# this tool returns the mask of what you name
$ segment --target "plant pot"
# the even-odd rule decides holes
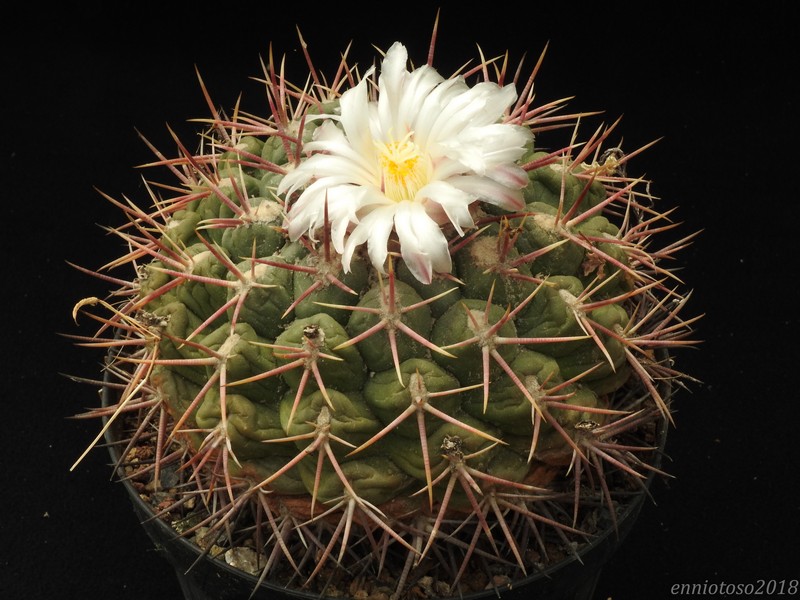
[[[274,600],[286,599],[305,600],[327,598],[319,593],[283,587],[267,581],[259,583],[258,578],[231,566],[219,558],[214,558],[205,553],[193,542],[177,533],[170,525],[155,516],[151,505],[141,498],[135,487],[123,477],[122,482],[131,499],[135,514],[158,551],[174,568],[186,600]],[[602,570],[634,525],[655,475],[651,471],[640,490],[632,493],[621,501],[617,516],[617,528],[609,527],[596,535],[573,555],[527,577],[477,593],[467,593],[458,597],[464,600],[499,598],[506,600],[591,600]],[[118,427],[111,426],[106,434],[112,459],[116,465],[120,459]],[[652,466],[658,468],[666,439],[668,427],[662,422],[657,435],[658,450],[653,457]],[[111,387],[104,387],[102,391],[103,406],[113,405]]]
[[[308,600],[321,598],[317,594],[276,586],[267,581],[258,586],[257,578],[232,567],[221,560],[202,555],[202,551],[194,543],[178,535],[169,525],[154,517],[148,504],[142,500],[130,484],[124,483],[133,504],[134,511],[157,550],[174,568],[186,600],[276,600],[283,599]],[[602,569],[633,526],[640,511],[645,495],[640,493],[620,516],[618,533],[609,529],[579,552],[581,561],[571,558],[556,564],[546,570],[502,588],[493,588],[483,593],[463,595],[463,600],[477,600],[481,598],[501,598],[505,600],[591,600]]]

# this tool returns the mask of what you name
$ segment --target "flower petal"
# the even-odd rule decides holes
[[[434,212],[435,208],[429,205],[433,203],[444,212],[448,220],[456,229],[460,236],[464,234],[463,229],[472,227],[474,223],[468,207],[478,196],[457,188],[445,181],[434,181],[422,188],[418,194],[417,199],[427,203],[426,211],[435,221],[439,222]]]
[[[340,119],[344,132],[344,136],[355,154],[360,156],[362,160],[372,158],[366,161],[374,165],[374,150],[373,135],[370,129],[369,120],[364,118],[370,111],[368,93],[368,78],[375,69],[371,67],[358,84],[343,94],[340,99],[341,115]]]
[[[388,253],[388,239],[393,228],[395,215],[398,206],[395,202],[374,209],[362,218],[350,234],[344,245],[342,256],[342,264],[345,272],[349,272],[352,257],[357,247],[366,242],[368,246],[368,254],[374,267],[385,274],[384,264]]]
[[[413,120],[416,142],[423,148],[430,152],[435,156],[439,140],[437,130],[440,126],[441,113],[451,100],[468,89],[462,78],[453,78],[440,83],[428,93]]]
[[[480,175],[484,175],[486,171],[496,165],[507,163],[512,163],[520,158],[526,150],[526,145],[532,140],[532,135],[529,130],[512,125],[495,123],[490,125],[466,128],[457,135],[442,142],[441,146],[446,149],[446,155],[450,158],[456,160]]]
[[[422,136],[425,130],[424,123],[420,123],[420,118],[425,115],[424,104],[445,81],[436,70],[425,65],[410,73],[406,79],[396,116],[398,122],[407,124],[406,128],[410,131],[414,131],[417,144],[422,145]]]
[[[450,178],[446,181],[451,185],[486,202],[510,211],[516,211],[524,209],[525,205],[521,189],[512,189],[486,177],[481,177],[473,175],[465,175]]]
[[[507,187],[517,189],[524,188],[530,181],[528,174],[523,168],[513,163],[505,163],[494,167],[486,171],[485,176],[498,183]]]
[[[498,121],[507,107],[511,105],[516,99],[516,93],[513,87],[507,86],[502,88],[491,82],[482,82],[449,99],[447,105],[443,107],[438,116],[436,125],[431,132],[437,139],[444,140],[452,138],[462,133],[466,128],[487,125]]]
[[[397,136],[401,138],[405,135],[406,131],[390,131],[398,127],[398,111],[403,95],[402,91],[405,79],[408,74],[406,67],[408,58],[407,49],[400,42],[395,42],[386,53],[382,62],[378,85],[379,94],[377,103],[378,117],[385,129],[382,133]]]
[[[415,277],[423,283],[430,283],[434,272],[450,272],[452,264],[447,241],[439,225],[432,220],[422,205],[416,202],[405,202],[398,203],[394,218],[396,231],[400,242],[401,254],[406,265]]]

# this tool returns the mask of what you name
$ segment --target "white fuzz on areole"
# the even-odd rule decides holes
[[[474,224],[468,207],[478,200],[515,211],[524,207],[521,190],[529,179],[516,163],[533,137],[529,129],[503,121],[505,112],[517,99],[515,88],[484,81],[470,88],[461,76],[445,79],[429,65],[407,71],[407,49],[397,42],[385,54],[374,97],[370,96],[372,69],[352,88],[340,97],[340,114],[324,115],[325,121],[316,130],[312,141],[304,145],[305,158],[281,180],[277,193],[287,198],[288,233],[293,240],[329,225],[333,246],[342,256],[342,265],[347,272],[356,249],[366,242],[369,258],[375,267],[384,272],[390,238],[396,238],[407,266],[418,280],[429,283],[435,273],[450,272],[452,264],[442,225],[451,224],[459,235]]]

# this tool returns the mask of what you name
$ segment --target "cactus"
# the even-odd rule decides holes
[[[533,78],[508,84],[506,70],[486,61],[464,75],[444,78],[430,65],[408,71],[405,47],[395,43],[376,67],[357,78],[345,61],[334,79],[324,85],[309,61],[312,82],[303,89],[290,85],[272,61],[264,65],[268,116],[214,114],[197,153],[184,149],[172,160],[154,148],[156,165],[173,173],[178,184],[149,185],[149,207],[108,197],[126,218],[114,231],[127,250],[95,273],[116,288],[107,299],[85,298],[74,307],[100,326],[80,343],[107,351],[106,384],[120,393],[116,405],[93,411],[128,432],[127,468],[167,521],[180,523],[181,534],[225,548],[249,547],[258,557],[256,574],[309,587],[352,569],[372,573],[398,597],[421,572],[434,573],[443,595],[463,593],[474,561],[509,569],[509,578],[537,571],[553,553],[568,552],[593,534],[598,511],[613,525],[619,504],[654,470],[655,432],[670,422],[670,396],[663,383],[683,380],[666,351],[689,345],[694,320],[680,316],[688,298],[672,270],[665,266],[692,236],[654,248],[654,239],[676,226],[650,193],[649,182],[625,174],[632,154],[606,146],[617,125],[602,127],[582,143],[576,143],[580,115],[562,115],[563,102],[533,105]],[[562,148],[544,149],[547,132],[556,127],[573,127],[572,140]],[[131,452],[150,447],[153,460],[130,465]]]

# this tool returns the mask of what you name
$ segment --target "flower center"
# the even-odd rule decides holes
[[[420,189],[430,181],[431,171],[430,162],[427,156],[423,155],[419,148],[410,138],[410,133],[400,141],[384,142],[375,142],[381,169],[381,188],[384,194],[393,201],[413,200]]]

